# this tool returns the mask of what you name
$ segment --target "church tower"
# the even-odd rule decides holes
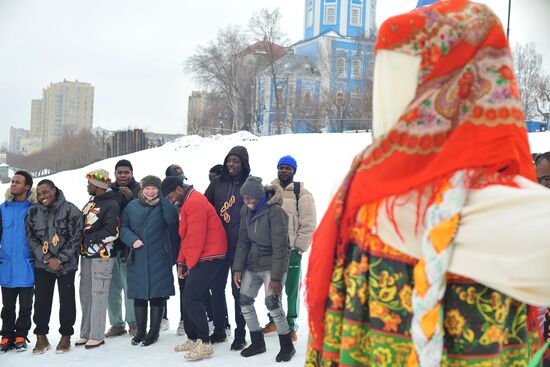
[[[305,26],[304,41],[313,38],[331,31],[335,32],[345,37],[360,38],[374,36],[375,29],[376,7],[376,0],[305,0]]]

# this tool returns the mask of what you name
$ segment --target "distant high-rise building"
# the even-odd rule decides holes
[[[36,99],[31,101],[31,123],[30,125],[31,137],[36,138],[42,138],[42,99]]]
[[[9,152],[18,154],[22,154],[24,150],[23,147],[22,140],[27,139],[29,135],[29,130],[22,128],[16,128],[12,126],[10,129],[10,133],[9,148],[8,147]]]
[[[42,146],[46,147],[63,137],[64,133],[77,132],[83,129],[91,129],[93,126],[93,117],[94,87],[89,83],[63,80],[63,82],[53,83],[43,90],[41,128],[41,134]],[[31,131],[32,129],[32,118],[31,120]]]

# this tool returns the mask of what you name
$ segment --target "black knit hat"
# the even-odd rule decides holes
[[[122,159],[117,162],[115,166],[115,172],[120,166],[127,167],[133,172],[133,167],[130,161],[126,160],[127,159]]]
[[[161,192],[163,196],[166,196],[175,190],[179,186],[183,188],[183,182],[180,177],[174,176],[167,176],[162,182],[160,186]]]
[[[147,175],[149,176],[145,176],[140,182],[140,186],[142,190],[143,189],[146,187],[151,186],[157,187],[155,188],[160,189],[161,185],[161,181],[160,178],[157,177],[152,175]]]
[[[262,178],[254,176],[249,176],[245,182],[242,186],[240,190],[241,195],[245,195],[256,198],[260,199],[264,197],[265,193],[264,187],[262,184]]]
[[[187,178],[184,173],[183,168],[182,170],[181,166],[174,164],[172,164],[166,169],[165,174],[166,177],[173,176],[178,176],[183,180],[187,180]]]

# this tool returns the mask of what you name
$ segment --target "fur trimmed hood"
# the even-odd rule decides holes
[[[27,197],[27,200],[32,204],[33,204],[37,203],[37,196],[36,189],[33,187],[32,187]],[[11,192],[9,186],[5,193],[5,197],[6,201],[11,202],[13,202],[14,198],[14,196]]]

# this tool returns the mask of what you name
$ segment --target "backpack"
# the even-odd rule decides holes
[[[296,198],[296,208],[299,215],[298,203],[300,194],[301,183],[299,182],[294,182],[293,190]]]

